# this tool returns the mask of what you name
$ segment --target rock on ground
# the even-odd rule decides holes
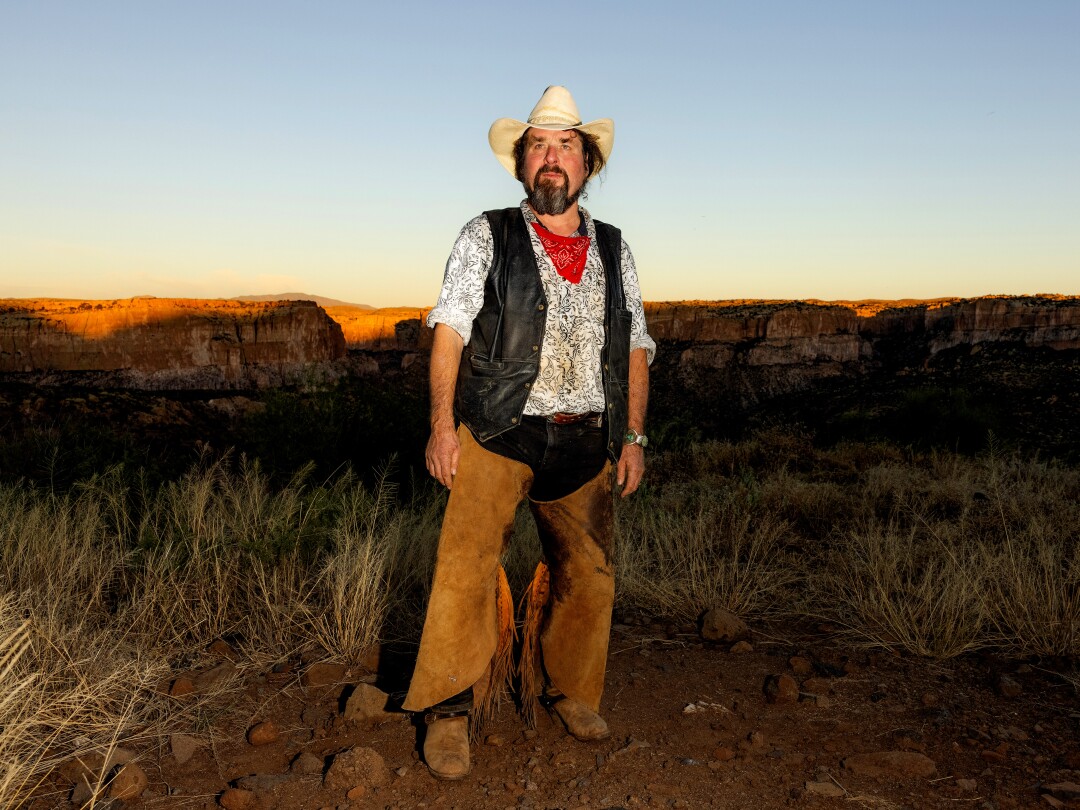
[[[138,799],[148,787],[149,781],[144,771],[136,763],[128,763],[120,768],[111,781],[106,794],[109,799],[118,799],[124,801]]]
[[[251,791],[237,788],[228,788],[221,796],[218,800],[221,807],[225,808],[225,810],[249,810],[257,806],[257,798],[255,793]]]
[[[388,694],[369,684],[359,683],[347,701],[343,714],[346,721],[352,721],[370,724],[377,724],[404,717],[404,714],[387,712]]]
[[[301,676],[302,685],[309,688],[334,685],[344,682],[346,674],[346,668],[343,664],[329,663],[314,663]]]
[[[701,637],[708,641],[736,642],[748,637],[750,633],[748,625],[741,619],[732,613],[722,608],[712,608],[703,614],[701,621]]]
[[[170,736],[170,746],[173,755],[178,764],[184,764],[190,760],[199,748],[204,746],[204,742],[199,738],[189,735],[177,733]]]
[[[322,758],[309,752],[303,752],[294,759],[290,766],[290,772],[300,774],[320,774],[324,766],[324,762]]]
[[[887,777],[910,778],[928,778],[936,772],[936,764],[924,754],[910,751],[883,751],[870,753],[853,755],[844,759],[843,767],[855,774],[872,778]]]
[[[780,675],[771,675],[766,678],[763,689],[767,702],[774,704],[785,704],[797,702],[799,697],[799,686],[797,682],[792,676],[785,673]]]
[[[253,746],[259,746],[268,745],[277,742],[281,737],[280,731],[274,722],[267,720],[259,723],[253,726],[247,733],[247,740]]]
[[[377,787],[387,784],[389,780],[389,771],[381,755],[373,749],[361,747],[348,750],[336,755],[324,779],[324,787],[335,790],[349,790],[359,785],[370,787]]]
[[[847,795],[847,791],[839,785],[833,782],[824,781],[818,782],[808,782],[805,783],[805,791],[809,794],[832,797],[843,797]]]
[[[236,665],[230,661],[227,661],[197,675],[191,680],[195,693],[207,693],[223,687],[231,680],[239,674]]]

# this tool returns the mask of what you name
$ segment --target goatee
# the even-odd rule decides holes
[[[526,188],[528,202],[535,212],[542,215],[558,215],[563,213],[576,202],[581,191],[580,187],[573,195],[568,194],[569,180],[565,172],[559,167],[542,167],[537,173],[533,180],[532,189]],[[554,172],[560,173],[563,179],[563,184],[558,184],[542,176],[544,172]]]

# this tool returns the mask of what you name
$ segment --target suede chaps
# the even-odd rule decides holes
[[[516,508],[527,495],[534,476],[529,466],[484,449],[463,424],[457,432],[461,447],[458,468],[444,516],[437,551],[435,573],[415,670],[403,708],[420,712],[473,686],[480,690],[499,689],[501,684],[491,682],[491,668],[499,644],[500,559],[511,537]],[[530,501],[548,570],[547,597],[539,616],[539,651],[547,680],[554,689],[598,712],[603,687],[614,595],[613,560],[613,470],[609,461],[598,475],[571,494],[553,501]]]

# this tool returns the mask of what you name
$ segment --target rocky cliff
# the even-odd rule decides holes
[[[0,300],[0,371],[19,374],[78,372],[105,374],[110,382],[142,388],[213,388],[264,387],[297,380],[314,373],[376,372],[390,362],[404,368],[430,347],[432,333],[424,324],[427,308],[366,309],[347,305],[321,309],[310,301],[252,302],[140,298],[118,301]],[[1046,295],[884,302],[756,301],[646,303],[648,326],[660,349],[655,371],[674,384],[702,387],[722,385],[745,405],[772,395],[800,390],[820,379],[873,373],[927,370],[942,353],[973,352],[991,344],[1060,350],[1080,349],[1080,298]],[[352,359],[343,364],[347,347]]]
[[[341,327],[312,301],[252,302],[141,297],[132,299],[95,301],[0,299],[0,372],[34,381],[69,381],[73,373],[97,384],[150,389],[181,389],[258,388],[300,381],[314,374],[333,375],[343,373],[332,365],[346,355]]]
[[[860,374],[876,370],[924,370],[933,366],[939,354],[951,350],[977,351],[988,344],[1010,344],[1029,348],[1080,349],[1080,299],[1063,296],[999,296],[973,299],[886,302],[752,301],[659,303],[645,305],[651,334],[668,352],[667,364],[676,365],[684,378],[706,370],[742,375],[742,380],[728,380],[742,397],[796,390],[814,380],[825,377]]]
[[[1008,344],[1029,348],[1080,349],[1080,297],[1048,296],[1003,296],[925,301],[870,301],[848,302],[796,301],[694,301],[645,304],[649,331],[659,344],[659,366],[654,370],[695,386],[720,384],[746,404],[771,395],[799,390],[824,378],[861,375],[873,371],[926,370],[939,355],[950,350],[976,351],[989,344]],[[344,307],[327,310],[341,324],[348,347],[362,353],[394,350],[409,353],[429,348],[432,332],[422,325],[427,309],[365,310]]]

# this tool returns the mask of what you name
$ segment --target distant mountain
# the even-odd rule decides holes
[[[277,294],[239,296],[235,297],[231,300],[260,302],[265,301],[285,301],[304,300],[313,301],[322,307],[336,307],[343,306],[364,309],[375,309],[369,305],[346,302],[322,296],[299,292],[290,292]]]

